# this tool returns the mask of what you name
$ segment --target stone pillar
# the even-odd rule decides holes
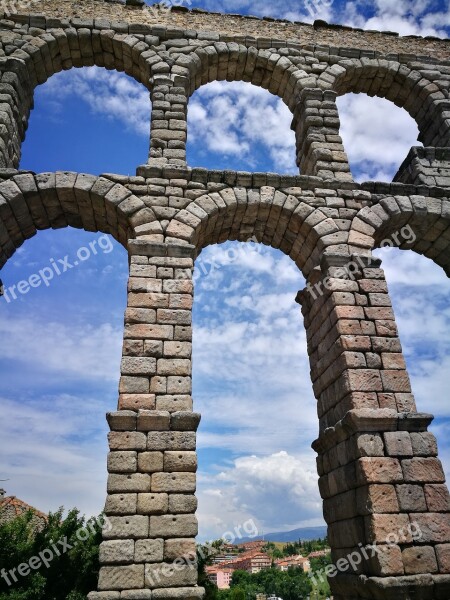
[[[297,152],[297,162],[302,175],[318,176],[327,179],[337,179],[343,181],[352,181],[348,159],[339,133],[340,123],[336,100],[337,95],[335,91],[316,89],[304,89],[300,95],[294,113],[292,128],[296,132]]]
[[[10,59],[0,77],[0,168],[7,168],[18,169],[21,155],[21,144],[27,128],[30,109],[33,104],[33,91],[27,74],[24,75],[23,65],[18,61]]]
[[[450,99],[435,98],[430,109],[425,103],[417,116],[420,132],[418,140],[423,143],[424,147],[450,147]]]
[[[151,136],[149,164],[155,166],[162,166],[167,164],[186,166],[187,115],[187,108],[188,98],[184,84],[184,77],[174,76],[174,80],[168,75],[154,76],[151,97],[152,103]]]
[[[324,516],[327,523],[334,567],[327,572],[335,600],[371,598],[387,598],[407,600],[411,598],[450,598],[450,499],[434,436],[426,430],[434,417],[417,413],[384,276],[379,260],[370,257],[325,254],[320,268],[312,272],[306,289],[299,294],[306,325],[312,376],[320,420],[320,434],[313,447],[318,453],[319,488],[324,502]],[[343,279],[344,269],[352,278]]]
[[[418,186],[446,187],[450,187],[450,175],[448,167],[450,160],[450,147],[444,148],[416,147],[412,147],[405,160],[400,167],[393,180],[395,182],[410,184]]]
[[[125,328],[118,411],[108,415],[110,453],[108,457],[108,494],[105,511],[110,523],[104,528],[104,539],[100,549],[100,564],[99,591],[89,594],[89,600],[138,599],[202,599],[204,590],[197,586],[197,568],[195,546],[197,532],[196,507],[196,431],[201,417],[193,412],[191,392],[191,365],[192,335],[191,330],[193,246],[169,246],[133,240],[129,242],[130,258],[130,272],[128,302],[125,317]]]

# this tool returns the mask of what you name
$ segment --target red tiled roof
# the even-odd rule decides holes
[[[48,519],[48,516],[21,500],[14,496],[4,497],[0,502],[0,514],[7,508],[11,509],[12,508],[16,517],[20,516],[29,511],[32,511],[36,517],[46,520]]]

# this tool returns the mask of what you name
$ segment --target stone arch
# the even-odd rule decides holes
[[[25,241],[36,234],[38,230],[62,228],[68,226],[89,231],[99,231],[110,234],[127,249],[127,240],[135,237],[135,229],[144,223],[150,223],[156,220],[153,211],[123,186],[105,178],[69,172],[58,172],[35,175],[29,173],[19,174],[0,184],[0,268]]]
[[[166,234],[168,243],[180,243],[196,246],[197,256],[205,246],[232,240],[242,241],[257,241],[280,250],[292,258],[305,276],[319,263],[321,254],[327,249],[331,251],[336,250],[340,244],[346,244],[348,233],[340,231],[334,219],[318,208],[312,206],[302,199],[300,191],[290,190],[281,191],[271,187],[265,187],[258,189],[224,187],[220,192],[212,192],[199,198],[177,213],[167,227]]]
[[[202,86],[217,80],[222,81],[244,81],[265,89],[274,95],[279,96],[293,113],[296,103],[296,99],[302,89],[315,86],[316,78],[294,64],[292,60],[286,56],[279,54],[276,49],[259,49],[252,46],[248,47],[234,42],[218,42],[198,49],[188,55],[182,55],[177,58],[176,65],[183,70],[184,74],[187,78],[187,92],[190,96]]]
[[[27,128],[29,115],[33,105],[34,90],[37,85],[45,83],[51,76],[61,71],[89,66],[97,66],[126,73],[150,90],[151,86],[152,65],[160,61],[154,59],[156,52],[145,42],[132,35],[122,34],[110,29],[95,30],[70,27],[65,29],[53,29],[31,38],[27,36],[21,39],[15,34],[16,49],[9,54],[2,68],[3,72],[1,79],[2,93],[9,95],[9,101],[2,111],[6,113],[4,120],[7,130],[2,136],[2,143],[0,149],[0,167],[17,167],[19,163],[22,143]],[[3,44],[8,43],[8,36],[2,35],[1,40]]]
[[[371,206],[367,206],[360,210],[353,220],[349,238],[349,244],[369,250],[386,245],[388,240],[392,240],[392,245],[398,246],[402,249],[410,249],[429,258],[444,269],[445,273],[450,277],[450,201],[446,199],[418,196],[396,196],[383,198],[378,203]],[[402,228],[409,227],[402,233]],[[396,234],[400,244],[396,241]]]
[[[448,132],[440,105],[440,101],[445,99],[444,95],[437,85],[431,82],[420,73],[399,62],[377,59],[362,58],[342,60],[327,69],[319,78],[319,85],[325,89],[332,88],[339,96],[349,93],[365,93],[370,96],[378,96],[391,101],[398,106],[405,109],[417,123],[420,132],[419,139],[425,146],[448,146]]]

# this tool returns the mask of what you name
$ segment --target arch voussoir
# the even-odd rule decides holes
[[[352,227],[350,232],[349,243],[359,246],[368,250],[385,246],[393,246],[402,249],[410,249],[429,258],[444,269],[445,273],[450,276],[450,200],[446,198],[436,198],[414,195],[412,196],[399,196],[382,198],[377,204],[365,207],[359,211],[352,221]]]
[[[29,116],[33,103],[33,92],[35,87],[46,82],[51,76],[62,71],[80,67],[97,66],[124,72],[150,90],[153,65],[156,52],[145,42],[130,34],[125,34],[109,29],[98,30],[73,26],[65,28],[55,28],[30,38],[28,35],[18,34],[13,41],[17,47],[6,59],[5,69],[16,74],[14,85],[9,88],[2,82],[2,93],[8,97],[5,102],[10,114],[5,115],[6,131],[1,136],[3,142],[0,146],[0,166],[17,168],[20,158],[20,146],[25,134]]]
[[[30,173],[18,174],[0,184],[0,241],[3,263],[28,239],[35,235],[37,231],[51,228],[56,229],[68,226],[93,232],[99,231],[109,234],[126,247],[129,239],[136,236],[135,227],[144,223],[150,224],[156,219],[154,212],[122,185],[101,177],[69,172],[35,174]]]
[[[191,244],[196,247],[198,254],[205,246],[230,240],[260,242],[278,249],[291,257],[301,270],[313,268],[318,264],[319,256],[315,250],[319,247],[324,249],[336,240],[332,236],[340,235],[341,242],[349,236],[340,231],[333,218],[327,215],[317,207],[312,206],[298,196],[267,186],[252,189],[224,186],[220,191],[208,193],[192,202],[184,209],[179,211],[170,222],[165,232],[167,241]]]

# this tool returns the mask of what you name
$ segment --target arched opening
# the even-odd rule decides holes
[[[134,174],[136,166],[147,161],[150,130],[150,103],[148,90],[126,74],[93,66],[59,72],[35,90],[34,110],[31,117],[29,129],[23,147],[20,169],[28,169],[38,172],[64,170],[98,174],[103,173],[125,173]]]
[[[280,251],[257,243],[227,242],[205,248],[197,259],[194,275],[195,289],[193,339],[193,386],[194,410],[203,414],[197,442],[199,465],[198,498],[199,541],[224,539],[235,545],[260,539],[272,540],[271,533],[278,534],[280,542],[296,542],[300,539],[322,538],[326,536],[314,453],[310,444],[317,435],[317,404],[310,383],[306,337],[300,308],[295,301],[296,293],[306,285],[300,271],[291,259]],[[280,544],[275,559],[281,559],[284,544]],[[305,574],[306,586],[311,581]]]
[[[155,54],[144,41],[138,39],[132,35],[125,36],[114,31],[111,36],[111,30],[101,30],[93,31],[82,29],[61,29],[36,36],[32,39],[19,33],[16,40],[16,49],[9,55],[12,60],[20,56],[17,66],[18,70],[13,77],[14,83],[5,90],[6,95],[11,97],[5,99],[13,106],[13,116],[2,134],[3,150],[0,159],[2,166],[10,168],[18,168],[21,152],[21,144],[25,136],[30,112],[33,106],[34,90],[39,84],[43,84],[56,73],[74,68],[98,66],[123,72],[150,89],[151,67],[146,58]]]
[[[126,302],[127,256],[125,250],[110,235],[67,229],[55,231],[43,231],[23,245],[3,268],[1,274],[5,293],[1,299],[0,326],[3,343],[0,353],[0,370],[2,381],[1,407],[5,417],[1,423],[2,479],[10,479],[4,486],[8,495],[15,495],[43,512],[54,511],[62,504],[67,509],[75,507],[88,516],[99,514],[103,508],[106,477],[105,461],[107,453],[105,411],[115,410],[121,351],[124,309]]]
[[[439,457],[442,461],[448,482],[450,475],[450,446],[449,442],[450,424],[450,407],[448,387],[448,374],[450,366],[450,319],[448,307],[450,303],[450,281],[441,268],[425,257],[413,252],[403,252],[396,248],[376,249],[375,254],[382,259],[401,339],[418,411],[432,414],[436,417],[430,428],[438,440]]]
[[[407,155],[411,147],[421,145],[417,140],[419,132],[416,122],[406,111],[385,98],[371,97],[364,93],[349,93],[337,98],[341,124],[340,131],[348,157],[353,176],[356,181],[392,181],[400,166]]]
[[[242,81],[227,82],[215,81],[200,87],[193,95],[188,105],[188,163],[193,166],[199,166],[211,169],[298,174],[296,159],[295,134],[291,129],[292,113],[283,101],[262,88]]]
[[[4,340],[1,365],[3,386],[2,404],[11,418],[2,421],[2,445],[7,492],[22,498],[43,512],[75,506],[88,515],[98,514],[104,507],[106,440],[105,412],[116,408],[128,268],[126,252],[123,247],[132,233],[133,213],[144,205],[126,188],[113,180],[74,172],[133,171],[148,149],[148,135],[139,129],[138,123],[148,120],[148,90],[126,75],[94,67],[86,67],[56,74],[36,90],[35,105],[20,167],[36,172],[69,169],[56,173],[18,175],[0,184],[0,260],[4,294],[0,299],[2,336]],[[132,103],[139,117],[134,121],[128,120],[121,106]]]

